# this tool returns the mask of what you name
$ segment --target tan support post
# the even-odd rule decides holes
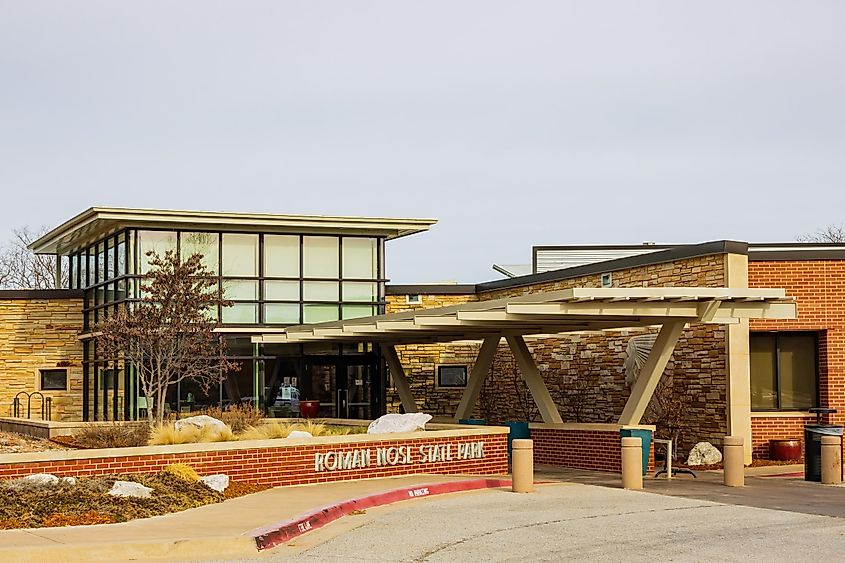
[[[643,489],[642,461],[643,459],[642,448],[642,439],[639,437],[622,437],[621,442],[622,472],[622,486],[626,489]]]
[[[821,480],[822,484],[838,484],[842,483],[842,445],[840,436],[821,436]]]
[[[455,422],[471,416],[484,383],[488,376],[501,338],[500,336],[485,338],[483,342],[470,375],[455,416]]]
[[[736,487],[740,487],[744,486],[744,439],[740,436],[726,436],[723,440],[724,451],[723,458],[723,482],[725,486]]]
[[[387,363],[402,404],[406,413],[417,413],[418,409],[402,365],[395,348],[393,345],[383,344],[381,347]]]
[[[533,440],[529,439],[516,439],[512,441],[512,491],[519,493],[528,493],[534,491],[534,473],[533,450]]]
[[[546,386],[534,360],[522,336],[506,336],[506,340],[516,360],[521,374],[529,389],[544,423],[562,423],[561,416]]]

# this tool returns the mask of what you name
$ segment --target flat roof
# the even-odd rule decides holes
[[[426,231],[438,220],[427,218],[401,218],[253,213],[99,207],[91,207],[53,229],[29,245],[29,249],[38,254],[67,254],[87,245],[109,234],[127,228],[222,230],[285,234],[340,234],[382,236],[388,240]]]
[[[367,341],[400,344],[478,340],[492,336],[554,334],[652,326],[664,323],[668,319],[681,319],[691,323],[732,324],[747,318],[790,319],[797,317],[797,308],[794,298],[786,296],[783,289],[713,288],[692,287],[662,287],[658,288],[579,288],[537,293],[513,297],[339,321],[289,327],[282,333],[268,333],[252,337],[252,341],[259,343],[356,342]]]

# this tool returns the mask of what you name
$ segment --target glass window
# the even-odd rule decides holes
[[[235,303],[230,307],[224,307],[222,313],[223,323],[234,324],[256,324],[258,319],[257,310],[257,304],[249,303]]]
[[[817,335],[813,333],[802,334],[762,333],[750,335],[751,398],[753,410],[805,410],[817,405],[817,367],[816,363],[817,343]]]
[[[140,273],[144,274],[148,273],[150,268],[149,261],[148,252],[155,252],[158,256],[163,257],[167,251],[176,249],[176,232],[152,231],[138,231],[139,238],[140,268]]]
[[[264,307],[265,322],[272,324],[300,324],[300,311],[299,304],[289,303],[266,303]]]
[[[303,277],[310,278],[339,278],[338,239],[334,237],[307,236],[303,238]]]
[[[79,257],[79,287],[84,288],[88,286],[88,266],[88,262],[87,257],[85,252],[82,252]]]
[[[79,262],[79,255],[75,254],[70,257],[70,264],[69,289],[78,289]]]
[[[40,372],[40,390],[67,390],[67,369],[41,369]]]
[[[219,275],[219,235],[216,233],[198,232],[184,232],[180,234],[180,252],[182,261],[195,254],[202,254],[202,264],[215,276]]]
[[[223,240],[222,272],[224,276],[235,276],[258,277],[258,234],[240,234],[224,233]]]
[[[115,274],[119,277],[127,274],[126,247],[125,234],[121,233],[118,237],[116,249],[115,264]]]
[[[116,278],[115,272],[116,256],[115,242],[114,238],[109,238],[107,241],[107,281]]]
[[[371,316],[375,314],[373,306],[367,305],[343,305],[342,309],[343,311],[343,319],[351,319]]]
[[[264,235],[264,277],[291,277],[298,278],[300,274],[300,236],[282,235]]]
[[[305,304],[303,307],[303,323],[316,323],[334,321],[338,320],[338,305],[316,304]]]
[[[264,300],[287,300],[300,301],[300,286],[298,281],[264,281]]]
[[[307,281],[303,283],[303,300],[308,301],[338,301],[339,293],[337,282],[311,282]]]
[[[353,301],[372,302],[377,300],[377,288],[375,283],[353,282],[345,282],[343,285],[343,301]]]
[[[97,273],[97,283],[105,281],[106,271],[106,262],[105,245],[102,241],[96,245]]]
[[[377,278],[377,248],[376,239],[364,238],[353,238],[345,237],[343,241],[343,278],[347,279],[351,278],[356,279],[373,279]]]
[[[254,280],[224,280],[223,285],[224,293],[223,295],[224,299],[236,301],[249,301],[258,299],[258,282]]]
[[[465,387],[467,383],[467,366],[463,365],[454,365],[452,366],[442,365],[438,367],[437,387]]]

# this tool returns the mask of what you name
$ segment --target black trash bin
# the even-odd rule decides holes
[[[818,408],[809,410],[817,415],[817,420],[816,424],[804,426],[804,477],[806,481],[821,482],[821,438],[826,435],[843,437],[843,426],[821,424],[820,417],[823,414],[831,414],[837,411],[834,409],[824,409]]]

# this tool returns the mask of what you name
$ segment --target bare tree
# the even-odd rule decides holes
[[[803,242],[834,243],[841,243],[845,242],[845,224],[840,224],[836,225],[829,225],[819,229],[815,233],[801,235],[797,237],[798,241]]]
[[[35,231],[27,227],[13,230],[13,238],[0,247],[0,288],[13,289],[55,289],[55,256],[49,255],[35,255],[26,247],[47,232],[47,228],[43,227]],[[62,268],[63,277],[61,287],[67,287],[67,268]]]
[[[202,264],[202,254],[195,254],[182,261],[175,251],[167,251],[162,258],[154,252],[148,252],[150,270],[141,284],[143,298],[138,302],[121,309],[98,325],[97,343],[99,352],[106,358],[122,358],[125,363],[131,362],[137,370],[140,390],[148,400],[148,418],[150,423],[162,421],[167,393],[170,386],[185,380],[195,380],[206,393],[213,384],[221,382],[227,372],[236,369],[236,365],[226,359],[225,339],[213,331],[220,324],[212,318],[210,311],[217,311],[217,305],[230,306],[218,291],[217,278]]]

